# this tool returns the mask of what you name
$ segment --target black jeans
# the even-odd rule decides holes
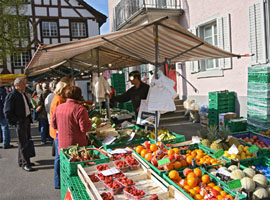
[[[30,166],[29,145],[29,141],[31,138],[30,120],[28,117],[23,120],[21,120],[17,123],[16,128],[17,136],[19,141],[18,142],[18,165],[24,167],[25,165]]]

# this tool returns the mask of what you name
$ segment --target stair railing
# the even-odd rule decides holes
[[[195,92],[196,93],[198,93],[200,91],[190,82],[181,74],[177,71],[176,70],[177,75],[182,77],[193,89]]]

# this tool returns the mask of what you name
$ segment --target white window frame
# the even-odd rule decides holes
[[[71,21],[70,23],[71,37],[74,38],[86,38],[87,36],[87,27],[86,22],[82,21],[78,22],[80,21]],[[76,28],[75,30],[73,29]],[[74,34],[75,33],[77,34]]]
[[[230,25],[230,16],[231,15],[227,14],[222,16],[218,15],[214,16],[199,23],[193,28],[190,29],[191,32],[201,38],[204,39],[203,34],[203,28],[209,25],[216,23],[217,29],[217,47],[226,51],[231,52],[231,46]],[[222,59],[218,59],[218,63],[215,68],[208,69],[205,65],[205,61],[197,61],[189,62],[191,73],[198,73],[198,78],[221,76],[223,76],[224,75],[223,70],[232,68],[232,62],[231,58],[220,58]],[[215,60],[217,59],[212,59]]]
[[[30,56],[29,52],[16,52],[18,53],[14,53],[13,56],[13,66],[18,67],[24,67],[28,64],[30,60]]]
[[[58,25],[57,21],[43,21],[41,22],[42,28],[42,36],[43,38],[47,38],[58,37],[59,35],[58,29]],[[45,24],[48,24],[48,28],[49,29],[45,29],[45,26],[44,28]],[[44,31],[46,30],[46,32]]]

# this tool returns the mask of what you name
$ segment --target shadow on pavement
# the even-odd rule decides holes
[[[40,165],[54,165],[54,159],[49,159],[47,160],[40,160],[34,161]]]
[[[45,167],[35,166],[37,167],[32,167],[36,170],[43,170],[54,169],[54,166],[49,166]]]

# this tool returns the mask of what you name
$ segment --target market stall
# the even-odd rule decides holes
[[[64,199],[67,189],[72,190],[74,195],[78,195],[79,190],[86,196],[77,199],[126,199],[165,199],[200,199],[204,198],[227,199],[236,199],[243,194],[232,191],[233,187],[228,188],[224,185],[220,185],[218,179],[212,176],[202,168],[206,159],[210,166],[219,167],[230,161],[217,156],[200,144],[186,145],[170,149],[171,144],[164,145],[165,139],[161,137],[158,143],[158,109],[154,109],[155,117],[155,140],[150,142],[147,138],[139,138],[147,141],[137,141],[131,144],[127,143],[130,148],[122,149],[112,153],[106,152],[113,161],[115,153],[119,162],[111,161],[106,164],[98,165],[98,161],[90,162],[91,167],[79,165],[78,171],[81,182],[72,176],[68,176],[66,170],[61,168],[61,176],[66,177],[60,182],[66,186],[61,187],[62,199]],[[229,57],[242,57],[222,50],[203,41],[178,24],[165,17],[143,25],[101,36],[89,38],[83,40],[51,45],[45,45],[39,48],[26,69],[26,75],[30,77],[43,73],[59,66],[76,67],[87,70],[100,71],[122,68],[147,63],[155,65],[155,80],[159,82],[158,67],[164,65],[166,57],[171,62],[179,62]],[[116,130],[109,123],[102,126],[108,128],[97,127],[93,130],[95,134],[102,133],[103,137],[99,140],[105,144],[94,144],[98,147],[109,145],[118,137],[120,130]],[[136,134],[142,130],[132,131],[125,135],[126,139],[132,141]],[[185,171],[188,167],[197,168],[188,172],[195,175],[189,177]],[[134,183],[136,187],[125,185],[126,181]],[[145,186],[141,181],[150,179]],[[135,178],[138,173],[146,177]],[[119,180],[119,176],[124,176],[128,179]],[[171,143],[177,143],[175,135]],[[116,148],[120,146],[116,144],[110,148]],[[107,171],[99,176],[99,171]],[[175,186],[168,189],[170,183]],[[192,191],[192,187],[197,187],[196,191]],[[132,147],[136,146],[131,155]],[[141,172],[131,172],[135,169]],[[82,189],[76,189],[80,185]],[[105,181],[108,177],[109,182]]]

